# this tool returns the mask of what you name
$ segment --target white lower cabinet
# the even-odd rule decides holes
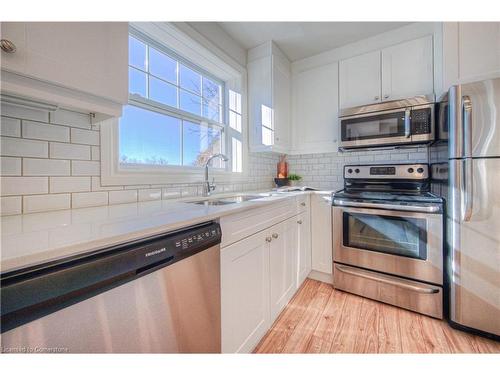
[[[269,242],[265,242],[268,235],[267,231],[263,231],[235,243],[221,250],[221,310],[222,332],[222,353],[250,352],[270,327],[269,266]]]
[[[293,296],[310,271],[311,266],[310,217],[307,200],[297,205],[298,209],[286,219],[256,233],[239,240],[221,249],[221,295],[222,353],[246,353],[252,351]],[[230,215],[221,220],[222,232],[231,228],[233,232],[238,232]],[[258,209],[252,214],[247,213],[247,222],[254,215],[262,220],[261,214],[266,208]],[[274,215],[271,211],[267,215]]]
[[[315,194],[311,196],[311,216],[314,221],[311,228],[312,264],[312,270],[321,272],[322,274],[332,275],[333,260],[332,259],[332,211],[330,195],[323,195]]]
[[[270,231],[271,232],[270,245],[270,296],[271,320],[274,321],[293,295],[297,288],[296,279],[298,244],[298,237],[297,216],[293,217],[272,227]]]
[[[300,285],[304,282],[306,278],[309,274],[311,270],[311,225],[310,212],[306,211],[297,216],[298,234],[297,268],[296,281],[296,288],[300,287]]]

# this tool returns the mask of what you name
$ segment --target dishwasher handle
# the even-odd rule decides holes
[[[220,243],[221,231],[218,223],[211,223],[180,232],[166,234],[136,243],[109,248],[80,259],[68,259],[46,267],[42,266],[28,271],[21,270],[1,276],[1,333],[96,295],[164,267],[196,254]]]

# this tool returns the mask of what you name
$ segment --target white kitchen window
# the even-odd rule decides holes
[[[244,67],[236,68],[170,23],[134,23],[130,29],[129,42],[129,100],[123,111],[122,117],[104,122],[100,128],[103,139],[101,184],[106,185],[181,183],[201,182],[203,178],[203,167],[208,157],[216,153],[224,153],[230,158],[227,163],[218,158],[211,161],[212,173],[218,181],[236,181],[244,177],[246,150],[245,120],[242,99],[246,73]]]

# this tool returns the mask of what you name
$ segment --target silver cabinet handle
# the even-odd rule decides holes
[[[297,222],[298,224],[302,224],[304,222],[302,220],[298,220]]]
[[[375,96],[374,99],[376,101],[378,101],[380,99],[379,96]]]
[[[279,237],[278,233],[273,233],[272,236],[272,238],[277,239]]]
[[[411,110],[408,107],[405,111],[404,125],[405,127],[405,137],[408,138],[409,138],[411,134],[410,123]]]
[[[469,221],[472,215],[473,205],[473,160],[471,159],[472,155],[472,105],[470,97],[464,96],[462,99],[463,117],[464,151],[464,155],[466,158],[464,162],[463,175],[464,188],[463,189],[465,195],[464,200],[464,211],[462,217],[462,221]]]
[[[5,39],[1,39],[0,42],[0,47],[2,50],[3,51],[7,53],[15,53],[17,49],[14,43],[9,40]]]
[[[304,206],[305,208],[306,204],[305,202],[301,202],[301,206]]]
[[[388,99],[389,97],[390,96],[386,94],[385,96],[384,94],[384,99]]]
[[[265,242],[271,242],[272,240],[273,239],[269,236],[268,237],[267,236],[265,240],[267,241]]]
[[[426,294],[434,294],[439,292],[439,289],[430,287],[422,287],[403,281],[398,278],[390,276],[384,275],[379,275],[369,271],[360,270],[345,266],[335,264],[335,267],[338,271],[355,276],[360,277],[387,284],[414,291],[415,292]]]

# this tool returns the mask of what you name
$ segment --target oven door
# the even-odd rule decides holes
[[[442,215],[438,214],[369,208],[335,206],[333,210],[334,250],[334,261],[341,263],[435,284],[442,285],[443,281],[443,230]]]
[[[410,108],[393,110],[367,114],[357,115],[341,118],[340,123],[340,140],[341,138],[340,147],[345,148],[379,146],[407,143],[411,143],[411,128],[410,119],[411,113]]]

